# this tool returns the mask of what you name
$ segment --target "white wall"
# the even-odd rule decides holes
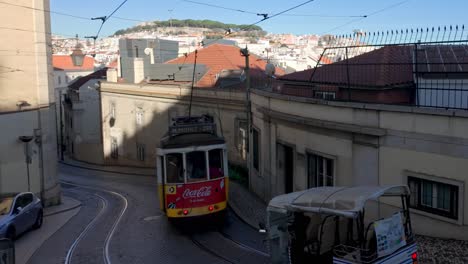
[[[417,233],[427,235],[468,240],[468,172],[468,127],[468,111],[429,109],[424,108],[333,102],[277,95],[263,91],[256,91],[252,94],[253,126],[261,131],[261,160],[260,171],[251,170],[251,189],[266,201],[284,192],[284,179],[280,179],[276,172],[276,142],[287,143],[295,148],[294,181],[294,191],[306,188],[307,178],[305,157],[308,151],[335,160],[335,186],[365,185],[379,185],[408,184],[408,175],[415,175],[424,179],[459,186],[459,199],[458,220],[412,209],[413,225]],[[388,206],[399,206],[396,202],[388,201]]]
[[[32,143],[32,163],[30,167],[30,174],[32,191],[39,193],[42,181],[45,192],[44,197],[46,205],[59,203],[60,199],[60,189],[57,183],[56,165],[56,133],[55,122],[54,85],[51,55],[50,13],[44,12],[38,12],[34,10],[50,10],[49,0],[42,0],[28,1],[22,0],[20,1],[6,1],[29,8],[19,8],[13,5],[5,5],[0,8],[0,21],[3,29],[0,29],[0,45],[6,52],[1,54],[0,65],[2,72],[0,80],[0,125],[2,132],[0,139],[0,192],[18,192],[27,190],[27,177],[23,145],[18,142],[18,136],[25,135],[33,135],[35,130],[37,143]],[[20,109],[17,105],[19,101],[27,101],[26,105]],[[20,28],[23,30],[11,30],[11,28]]]
[[[468,80],[458,79],[430,79],[418,78],[418,84],[421,89],[418,89],[417,96],[418,94],[418,101],[421,106],[446,107],[451,108],[461,108],[468,109]],[[430,90],[435,87],[442,89],[449,89],[447,90]]]

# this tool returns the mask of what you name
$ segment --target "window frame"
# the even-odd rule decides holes
[[[207,169],[208,175],[208,180],[223,178],[225,175],[225,169],[224,160],[225,150],[221,148],[215,148],[206,151],[206,158],[208,170]],[[219,163],[220,163],[221,176],[214,178],[212,177],[210,169],[212,167],[209,165],[212,165],[210,157],[210,152],[212,152],[213,151],[219,151],[218,156],[220,153],[220,159]]]
[[[116,106],[115,102],[110,102],[110,107],[109,112],[110,118],[114,118],[115,120],[116,116]]]
[[[187,152],[186,152],[184,156],[184,167],[186,183],[194,183],[206,181],[210,180],[209,174],[208,157],[208,152],[205,150],[195,150]],[[191,153],[194,153],[197,152],[203,153],[204,165],[204,169],[205,177],[203,178],[195,178],[189,177],[189,173],[187,165],[188,164],[187,160],[187,156]],[[193,180],[188,180],[190,179],[195,179]],[[193,176],[193,172],[192,170],[192,174]]]
[[[326,100],[336,100],[336,92],[324,91],[315,91],[314,94],[314,98]],[[329,98],[330,97],[332,98]]]
[[[137,150],[137,159],[140,161],[144,162],[145,160],[146,149],[144,144],[139,143],[138,142],[136,146]]]
[[[144,112],[142,108],[137,108],[135,112],[135,121],[137,126],[142,126],[144,122]]]
[[[114,159],[118,159],[119,154],[118,147],[118,141],[116,137],[111,136],[111,158]]]
[[[245,160],[247,159],[249,150],[248,149],[248,143],[249,139],[248,132],[248,123],[247,119],[236,118],[236,128],[235,143],[236,149],[238,152],[241,158]],[[242,132],[245,135],[241,136]]]
[[[261,131],[255,127],[252,127],[252,167],[258,172],[260,172],[260,166],[261,166],[260,162],[261,144],[260,145],[261,137]],[[257,134],[257,138],[255,140],[255,134]],[[256,152],[255,150],[255,146],[257,146],[256,148]]]
[[[440,181],[436,179],[428,179],[424,177],[419,177],[416,175],[407,175],[407,183],[411,190],[412,194],[409,204],[410,208],[418,210],[429,214],[434,215],[455,221],[460,221],[462,213],[460,207],[463,202],[461,196],[462,186],[443,181]],[[437,185],[446,186],[450,187],[450,209],[446,210],[438,207],[437,194]],[[429,203],[424,204],[423,201],[424,200],[423,195],[423,183],[432,184],[432,191],[433,195],[430,206]],[[411,184],[412,182],[417,185],[417,195],[414,195],[414,189],[412,189],[413,184]],[[434,206],[434,202],[436,203]]]
[[[163,175],[162,180],[163,178],[163,184],[183,184],[187,183],[186,173],[185,168],[185,153],[175,152],[171,153],[167,153],[162,156],[164,164],[162,165],[163,169],[162,173]],[[182,175],[183,181],[181,182],[168,182],[168,174],[167,169],[168,171],[169,166],[167,166],[168,159],[167,156],[169,155],[173,155],[175,154],[179,154],[181,155],[182,163]]]
[[[332,162],[333,173],[332,177],[332,181],[333,181],[331,186],[336,186],[337,171],[336,168],[337,158],[334,156],[315,151],[308,150],[307,149],[305,154],[306,164],[306,170],[307,184],[307,188],[321,187],[326,186],[330,186],[328,185],[324,184],[320,186],[316,184],[318,186],[312,186],[311,184],[309,172],[309,156],[313,155],[322,158],[322,163],[326,160],[331,160]],[[322,175],[323,179],[322,178],[323,183],[327,183],[326,182],[328,176],[327,174],[327,177],[323,176]],[[318,180],[318,174],[316,173],[315,177],[317,177],[316,179],[316,183],[318,183],[317,178]]]
[[[223,143],[223,145],[213,145],[212,147],[199,149],[195,148],[191,148],[190,150],[186,149],[176,149],[166,152],[162,152],[158,151],[157,153],[162,157],[162,161],[165,163],[167,162],[167,156],[174,154],[182,154],[182,163],[183,175],[184,179],[183,184],[188,184],[196,183],[201,181],[193,182],[188,182],[187,162],[186,157],[188,153],[196,151],[204,152],[205,158],[205,166],[207,177],[203,181],[207,181],[216,180],[223,178],[228,177],[228,170],[227,151],[226,147]],[[222,158],[221,163],[223,171],[223,176],[212,180],[209,170],[209,151],[213,150],[218,149],[222,152]],[[165,169],[162,172],[162,179],[165,184],[181,184],[183,183],[167,183],[167,175],[168,175],[167,171],[168,165],[164,164],[162,169]]]

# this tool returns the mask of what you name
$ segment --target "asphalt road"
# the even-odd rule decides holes
[[[267,251],[263,241],[264,237],[248,226],[228,210],[224,224],[217,225],[210,221],[196,222],[186,222],[175,225],[169,222],[159,209],[155,177],[110,173],[77,168],[60,164],[59,169],[64,194],[80,201],[82,205],[81,211],[36,250],[28,263],[34,264],[38,263],[106,263],[110,264],[147,263],[268,263]]]

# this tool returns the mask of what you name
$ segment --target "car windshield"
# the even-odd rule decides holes
[[[0,198],[0,215],[4,215],[8,214],[11,208],[13,202],[13,198],[9,197],[10,198]]]

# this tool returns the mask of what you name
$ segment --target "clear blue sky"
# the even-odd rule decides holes
[[[279,16],[258,24],[270,33],[316,34],[331,33],[337,34],[350,33],[354,29],[362,29],[369,31],[436,26],[443,25],[468,24],[468,0],[411,0],[407,1],[399,0],[317,0],[288,13],[290,14],[319,15],[330,16],[350,16],[369,15],[384,8],[393,7],[360,20],[351,17],[289,16]],[[172,13],[172,18],[179,19],[204,19],[217,20],[225,23],[250,24],[260,20],[256,15],[236,12],[198,5],[178,0],[169,1],[135,0],[128,0],[126,4],[114,15],[118,17],[142,20],[168,20]],[[123,0],[81,0],[77,1],[63,0],[50,0],[52,11],[67,13],[85,17],[93,17],[109,15]],[[272,14],[282,11],[305,1],[306,0],[292,0],[286,1],[272,0],[268,1],[260,0],[239,0],[235,1],[213,0],[196,0],[196,1],[255,12]],[[72,35],[77,34],[81,36],[90,35],[95,35],[100,25],[100,21],[87,21],[59,15],[51,14],[53,33]],[[101,36],[107,36],[119,29],[130,27],[138,23],[116,19],[111,19],[106,22],[102,30]],[[340,27],[332,32],[329,31],[336,27]]]

